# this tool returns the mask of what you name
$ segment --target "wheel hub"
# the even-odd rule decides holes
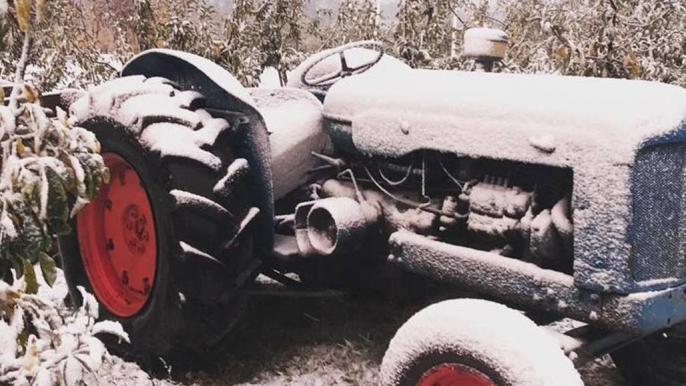
[[[424,373],[417,386],[497,386],[488,376],[473,368],[465,365],[454,363],[448,363],[435,366]]]
[[[154,284],[157,258],[156,235],[152,208],[144,185],[135,169],[122,157],[115,153],[104,153],[103,157],[112,177],[109,185],[101,187],[99,194],[84,209],[77,217],[77,222],[79,245],[86,273],[97,298],[111,313],[121,317],[129,317],[138,313],[146,304]]]

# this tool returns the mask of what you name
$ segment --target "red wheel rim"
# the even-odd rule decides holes
[[[122,317],[130,317],[140,312],[148,300],[154,284],[157,258],[155,225],[150,202],[144,185],[135,169],[120,155],[111,152],[103,154],[105,165],[110,168],[111,179],[110,184],[102,186],[98,195],[82,211],[77,217],[79,246],[86,273],[97,298],[112,314]]]
[[[489,377],[474,368],[464,365],[453,363],[436,365],[424,373],[417,386],[497,386]]]

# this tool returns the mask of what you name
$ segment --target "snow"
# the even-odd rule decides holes
[[[555,137],[552,135],[545,135],[541,136],[532,136],[528,139],[533,147],[546,153],[552,153],[556,150]]]
[[[211,212],[220,214],[227,217],[234,217],[226,208],[205,197],[185,191],[175,189],[170,191],[170,194],[174,197],[177,207],[188,207],[203,210],[207,210]]]
[[[141,140],[146,144],[149,149],[160,152],[163,157],[183,157],[193,159],[218,172],[222,166],[221,159],[210,152],[202,149],[203,145],[213,143],[219,131],[206,127],[197,131],[192,131],[186,126],[178,124],[177,123],[156,123],[146,127],[141,136]]]
[[[180,245],[184,253],[189,255],[201,257],[215,263],[222,264],[221,262],[212,256],[184,242],[180,242]]]
[[[260,76],[259,84],[259,88],[269,88],[267,89],[277,88],[281,87],[279,75],[277,70],[273,67],[266,67]],[[291,76],[291,72],[286,73],[289,80]]]
[[[40,284],[38,295],[23,294],[24,281],[18,279],[12,287],[0,281],[0,297],[3,307],[14,303],[14,314],[8,322],[0,318],[0,383],[6,384],[25,385],[33,384],[40,385],[62,384],[66,386],[83,385],[88,386],[100,384],[100,378],[109,376],[102,372],[102,365],[110,363],[112,359],[102,342],[94,336],[101,333],[112,334],[128,341],[128,337],[119,323],[111,321],[96,322],[98,315],[98,305],[94,297],[80,287],[84,301],[83,306],[76,310],[66,308],[62,302],[67,290],[65,281],[61,271],[57,271],[57,278],[52,288],[47,285],[40,274],[40,269],[36,266],[37,278]],[[26,331],[24,323],[31,323],[25,351],[17,343],[18,335]]]
[[[228,197],[236,183],[245,177],[249,171],[249,165],[247,159],[239,158],[233,161],[227,168],[226,174],[217,182],[213,189],[215,193],[224,195],[224,197]]]

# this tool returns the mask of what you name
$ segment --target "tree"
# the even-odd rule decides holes
[[[217,61],[224,66],[245,85],[254,86],[259,82],[259,76],[264,68],[271,67],[277,69],[282,86],[287,82],[286,72],[291,69],[305,57],[301,49],[303,38],[303,32],[307,30],[308,20],[305,16],[304,10],[306,3],[310,0],[278,0],[270,1],[236,0],[233,11],[226,21],[225,33],[220,56]]]
[[[102,81],[109,78],[114,71],[102,58],[88,27],[82,9],[73,0],[35,1],[42,4],[39,23],[35,25],[30,62],[42,64],[30,68],[28,74],[32,81],[44,90],[51,90],[57,87],[83,87],[88,84]],[[20,7],[32,1],[20,0],[9,5],[9,11],[0,28],[0,76],[7,77],[15,72],[15,66],[21,54],[23,39],[19,18],[15,16],[15,4]]]
[[[344,44],[356,41],[378,39],[380,34],[380,22],[379,5],[377,0],[342,0],[340,4],[335,24],[335,31],[330,35],[335,41],[336,45]]]
[[[413,67],[441,67],[440,62],[450,57],[451,45],[451,39],[453,35],[452,24],[452,16],[449,2],[441,0],[401,0],[399,5],[394,36],[393,52]]]
[[[506,63],[508,71],[536,73],[540,72],[572,75],[652,80],[686,86],[686,3],[680,0],[657,1],[653,0],[574,0],[563,2],[553,2],[537,0],[501,0],[505,16],[505,23],[512,42]]]

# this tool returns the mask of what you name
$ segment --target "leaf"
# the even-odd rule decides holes
[[[53,258],[44,252],[42,250],[39,254],[39,261],[41,269],[42,274],[44,279],[49,286],[52,287],[55,281],[57,276],[57,272],[55,262]]]
[[[19,256],[12,256],[10,260],[15,271],[17,279],[19,279],[23,277],[24,273],[24,258]]]
[[[24,263],[24,270],[25,276],[24,274],[26,286],[25,292],[29,294],[36,294],[38,290],[38,284],[35,271],[33,266],[28,259],[23,259]]]
[[[26,32],[30,25],[30,18],[31,6],[32,0],[14,0],[17,16],[17,20],[21,31]]]
[[[629,51],[625,57],[623,63],[625,68],[628,67],[630,71],[631,77],[631,78],[635,78],[639,77],[640,73],[640,66],[633,52],[634,51],[629,50]]]

